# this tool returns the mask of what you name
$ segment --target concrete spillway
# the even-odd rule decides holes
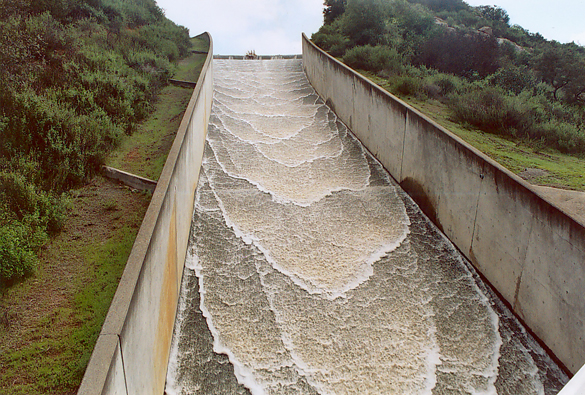
[[[215,61],[215,93],[203,164],[196,196],[194,218],[165,391],[171,394],[217,393],[296,394],[555,394],[568,379],[475,274],[472,268],[314,92],[304,75],[301,60],[244,61]]]

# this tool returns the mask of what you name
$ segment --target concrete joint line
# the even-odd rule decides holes
[[[513,310],[517,315],[521,315],[518,313],[519,301],[519,297],[520,289],[526,264],[526,260],[528,253],[529,242],[531,238],[534,231],[534,222],[531,222],[530,229],[528,233],[527,241],[525,247],[526,247],[524,253],[520,262],[521,264],[521,269],[518,278],[514,295],[514,299],[512,302]]]
[[[406,134],[408,122],[408,110],[406,110],[404,119],[405,119],[404,123],[403,138],[403,142],[401,154],[400,165],[399,184],[403,179],[403,170],[404,156],[406,140]]]
[[[118,342],[120,350],[120,354],[121,358],[123,372],[126,394],[129,394],[128,390],[128,386],[127,381],[124,357],[122,347],[121,337],[118,333],[117,338],[118,336]]]
[[[484,179],[484,170],[483,167],[479,176],[480,178],[480,184],[478,189],[478,193],[476,201],[473,228],[471,235],[469,256],[473,250],[474,241],[475,237],[476,231],[477,218],[479,209],[479,202],[481,195]]]

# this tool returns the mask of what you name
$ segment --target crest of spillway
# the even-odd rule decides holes
[[[216,61],[214,102],[195,207],[190,254],[186,267],[167,383],[168,394],[216,393],[295,394],[553,394],[567,379],[481,282],[467,264],[315,93],[304,76],[300,60],[244,61]]]

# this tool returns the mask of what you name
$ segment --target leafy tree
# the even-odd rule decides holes
[[[484,18],[492,21],[501,22],[509,26],[509,16],[506,10],[500,8],[502,7],[485,5],[477,7],[481,14]]]
[[[389,15],[393,25],[398,27],[402,41],[399,45],[399,49],[405,56],[410,57],[415,53],[417,48],[425,42],[435,27],[434,19],[431,13],[426,9],[418,5],[412,5],[406,2],[399,1],[392,4],[389,10]]]
[[[534,68],[542,80],[553,87],[553,96],[556,101],[561,99],[560,92],[564,92],[569,101],[581,101],[584,93],[585,81],[584,82],[585,57],[582,50],[577,45],[552,43],[541,48],[534,61]]]
[[[347,48],[351,45],[349,39],[341,33],[339,25],[340,19],[338,19],[331,24],[324,24],[317,32],[312,35],[311,40],[319,47],[329,52],[332,56],[339,57],[343,56]]]
[[[348,0],[342,23],[342,33],[349,38],[354,46],[374,45],[378,44],[382,39],[385,29],[385,21],[384,8],[380,0]]]
[[[424,43],[415,59],[415,63],[436,69],[446,73],[450,73],[470,78],[484,77],[497,71],[499,67],[499,47],[496,38],[478,34],[467,34],[463,32],[451,32],[445,31],[435,35]]]
[[[325,0],[325,7],[323,11],[324,19],[324,24],[330,24],[339,17],[345,12],[346,0]]]
[[[469,8],[469,5],[462,0],[407,0],[411,3],[417,3],[423,5],[436,12],[445,11],[455,12]]]

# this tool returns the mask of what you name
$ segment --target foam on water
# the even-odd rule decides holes
[[[554,394],[566,378],[483,283],[449,241],[437,230],[311,89],[297,60],[266,61],[215,61],[216,94],[195,205],[191,244],[186,267],[166,391],[173,394],[212,393],[293,394]],[[197,313],[204,318],[211,335],[206,343],[201,339]]]

